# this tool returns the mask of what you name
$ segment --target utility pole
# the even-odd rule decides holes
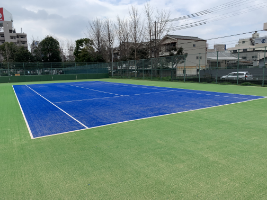
[[[157,40],[156,30],[157,22],[155,20],[154,24],[155,22],[155,45],[154,54],[154,58],[156,58],[156,51],[157,53],[156,46],[156,38]]]
[[[151,52],[151,26],[149,32],[150,36],[149,47],[149,57],[150,59],[152,55]]]

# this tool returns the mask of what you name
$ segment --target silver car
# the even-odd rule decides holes
[[[238,79],[241,80],[253,80],[253,75],[247,72],[248,71],[244,71],[242,72],[232,72],[227,75],[221,77],[220,79],[223,80],[237,80],[237,76],[238,74]]]

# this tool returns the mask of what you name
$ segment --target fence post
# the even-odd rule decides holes
[[[151,68],[151,81],[152,79],[152,58],[150,58]]]
[[[263,72],[263,76],[262,87],[264,87],[264,86],[265,76],[264,78],[265,74],[265,69],[266,65],[265,67],[266,57],[265,59],[266,55],[266,48],[265,46],[264,57],[264,61]]]
[[[183,69],[184,77],[184,82],[185,82],[186,68],[186,60],[184,55],[184,71]],[[177,67],[177,66],[176,65],[176,67]]]
[[[200,82],[200,52],[199,54],[199,84]]]
[[[160,59],[160,79],[162,82],[162,58],[158,58]]]
[[[236,83],[238,86],[238,76],[239,62],[239,48],[238,51],[238,55],[237,68],[237,74]]]
[[[25,70],[24,61],[23,64],[24,75],[25,77]]]
[[[8,64],[8,76],[10,76],[9,65],[9,61]]]
[[[121,71],[120,75],[121,73],[121,79],[122,77],[122,71],[121,62],[123,61],[120,61],[120,65]]]
[[[144,79],[144,59],[142,59],[143,69],[143,81]]]
[[[171,76],[171,80],[173,81],[172,75],[173,73],[173,55],[172,57],[172,63]]]
[[[128,63],[127,74],[128,78],[131,78],[130,70],[130,66],[131,62],[129,60]]]
[[[217,59],[216,72],[216,85],[218,83],[217,80],[218,76],[217,78],[218,74],[218,50],[217,52]]]

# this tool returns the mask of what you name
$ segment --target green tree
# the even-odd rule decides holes
[[[76,46],[74,51],[75,61],[78,62],[105,62],[105,60],[102,55],[101,53],[95,51],[94,47],[93,46],[94,44],[92,40],[88,38],[81,38],[83,39],[76,40]]]
[[[93,41],[87,38],[81,38],[83,39],[76,40],[76,46],[74,51],[75,61],[78,62],[94,62],[96,60],[95,57],[95,52],[93,46]]]
[[[22,46],[18,46],[16,49],[16,51],[14,55],[14,61],[17,62],[27,62],[31,61],[30,62],[34,61],[34,59],[31,53],[26,48]]]
[[[10,62],[10,61],[14,61],[15,55],[17,48],[16,44],[11,42],[9,43],[10,42],[6,42],[1,45],[0,46],[0,52],[2,55],[5,61]]]
[[[47,62],[61,62],[62,60],[60,56],[60,48],[59,43],[56,39],[51,36],[46,36],[40,43],[38,48],[40,48],[41,55],[42,61]]]

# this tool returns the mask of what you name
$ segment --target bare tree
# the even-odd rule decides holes
[[[59,42],[60,52],[60,56],[62,60],[62,62],[65,62],[67,58],[67,55],[68,51],[67,53],[66,42],[64,40],[60,39],[60,40],[56,38],[54,39],[57,39]]]
[[[114,24],[111,20],[107,19],[104,23],[104,39],[108,47],[108,56],[110,63],[112,60],[112,50],[114,42],[114,36],[115,38],[114,31]]]
[[[147,3],[143,6],[145,7],[145,12],[146,20],[145,24],[146,24],[145,28],[144,32],[145,30],[145,38],[148,42],[149,40],[149,57],[152,57],[152,35],[154,34],[154,30],[153,26],[154,28],[153,17],[153,12],[154,12],[149,3]]]
[[[131,45],[129,44],[130,38],[129,25],[129,21],[125,20],[120,19],[122,18],[117,17],[117,21],[116,30],[117,37],[119,41],[120,55],[121,58],[123,59],[127,59],[129,56],[129,49]]]
[[[104,22],[97,18],[92,21],[89,22],[88,32],[88,36],[93,42],[94,48],[95,48],[97,53],[105,59],[107,59],[106,51],[106,47],[107,47],[104,35]]]
[[[159,43],[160,39],[162,39],[164,35],[168,34],[171,24],[169,21],[170,16],[170,12],[167,11],[163,9],[161,10],[157,10],[155,13],[154,10],[150,5],[151,4],[147,3],[145,5],[146,26],[145,30],[146,34],[146,39],[149,40],[150,58],[152,55],[152,48],[154,53],[154,57],[157,57],[159,52]]]
[[[75,42],[74,42],[71,40],[67,40],[66,43],[67,52],[67,56],[65,57],[67,57],[67,61],[75,61],[74,51],[75,47]]]
[[[144,28],[144,25],[142,21],[141,16],[139,13],[137,8],[132,5],[129,11],[130,19],[129,25],[130,29],[129,34],[130,32],[130,38],[133,43],[135,55],[134,57],[136,61],[137,56],[136,53],[137,53],[137,49],[140,44],[143,40],[143,36],[144,36],[143,32]]]

